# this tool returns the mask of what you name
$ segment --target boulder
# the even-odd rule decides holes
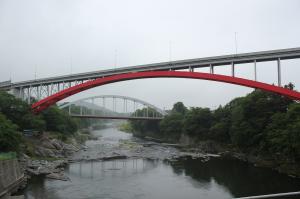
[[[70,179],[62,173],[52,173],[45,176],[47,177],[47,178],[56,180],[69,181]]]
[[[63,145],[61,141],[54,139],[52,141],[51,139],[51,144],[56,148],[54,149],[61,150],[63,149]]]

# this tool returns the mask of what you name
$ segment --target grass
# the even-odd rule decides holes
[[[15,159],[17,156],[16,152],[8,152],[6,153],[0,153],[0,160],[6,160]]]
[[[128,133],[132,133],[133,130],[131,124],[128,122],[124,123],[122,123],[119,127],[118,129],[121,131],[127,132]]]

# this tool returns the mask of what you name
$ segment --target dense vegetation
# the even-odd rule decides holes
[[[22,134],[23,130],[33,130],[41,134],[43,131],[51,132],[55,133],[59,137],[64,138],[68,136],[72,135],[77,131],[79,127],[85,127],[89,125],[89,122],[84,120],[77,120],[70,117],[66,112],[61,110],[56,106],[52,106],[39,115],[36,115],[31,112],[30,105],[23,101],[14,97],[14,96],[3,91],[0,91],[0,152],[11,151],[18,151],[19,147],[22,142]]]
[[[169,115],[164,118],[161,122],[149,121],[135,121],[131,122],[134,133],[143,136],[150,136],[162,138],[170,141],[179,142],[183,136],[191,138],[195,141],[203,141],[210,140],[232,146],[242,151],[254,154],[271,154],[289,158],[299,162],[300,154],[300,105],[285,97],[272,93],[266,92],[259,90],[254,90],[253,92],[244,97],[240,97],[233,100],[226,105],[213,110],[206,108],[193,107],[188,109],[183,103],[179,102],[175,104]],[[292,90],[294,85],[290,84],[287,87]]]

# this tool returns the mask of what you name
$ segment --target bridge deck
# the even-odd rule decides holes
[[[208,67],[211,65],[215,66],[226,65],[234,63],[234,64],[258,62],[269,61],[274,61],[280,59],[282,60],[287,59],[291,59],[300,58],[300,48],[288,48],[290,49],[285,49],[266,51],[247,53],[236,54],[220,56],[209,57],[193,59],[180,60],[176,61],[156,63],[150,64],[125,67],[114,69],[105,70],[74,74],[40,79],[27,81],[18,82],[7,85],[0,86],[0,88],[5,89],[34,86],[43,85],[47,85],[65,82],[81,81],[103,77],[117,74],[128,73],[143,71],[175,70],[194,68]]]
[[[79,118],[87,118],[104,119],[111,119],[128,120],[161,120],[164,118],[162,117],[131,117],[109,116],[104,116],[88,115],[76,115],[72,114],[69,116]]]

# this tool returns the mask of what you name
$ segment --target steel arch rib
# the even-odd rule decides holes
[[[75,104],[80,102],[83,101],[91,99],[106,98],[113,98],[113,97],[121,99],[125,99],[127,100],[139,102],[141,104],[147,105],[148,107],[152,108],[158,112],[163,115],[164,115],[168,114],[163,110],[145,101],[135,98],[126,96],[116,95],[100,95],[96,96],[93,96],[84,98],[71,102],[69,102],[58,107],[61,109],[62,109],[71,105],[71,104]]]
[[[138,79],[153,78],[179,78],[198,79],[214,81],[227,83],[249,87],[254,88],[261,89],[267,91],[276,93],[290,98],[296,100],[300,100],[300,93],[295,91],[273,85],[246,79],[229,76],[215,74],[195,72],[177,71],[150,71],[148,72],[141,72],[121,74],[100,78],[93,80],[68,88],[50,96],[43,99],[33,104],[32,108],[35,113],[38,113],[46,109],[50,106],[63,99],[78,93],[95,87],[104,85],[116,82]]]

